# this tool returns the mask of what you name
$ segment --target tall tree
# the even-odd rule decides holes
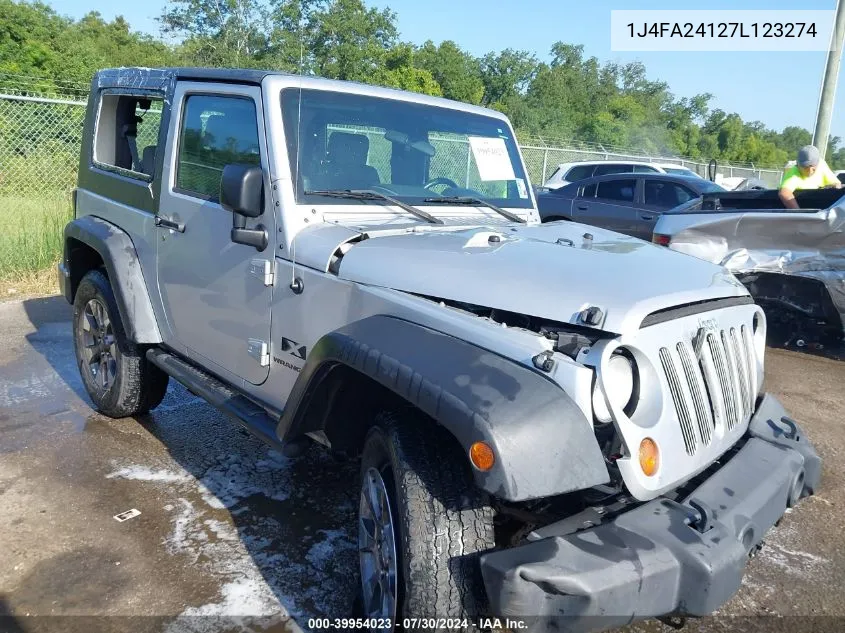
[[[442,89],[443,96],[455,100],[479,105],[484,95],[485,86],[481,78],[481,68],[478,60],[458,47],[455,42],[449,40],[442,42],[439,46],[428,40],[416,51],[415,64],[420,68],[429,72]]]
[[[398,35],[395,14],[389,10],[367,9],[361,0],[334,0],[321,9],[313,12],[309,16],[309,30],[312,34],[310,48],[313,58],[314,71],[321,76],[336,79],[365,81],[383,64],[387,51],[396,44]]]
[[[0,88],[34,94],[49,92],[59,94],[75,88],[81,97],[93,72],[102,67],[130,65],[155,66],[186,64],[274,68],[379,84],[489,106],[507,113],[520,134],[586,141],[723,161],[753,162],[757,166],[781,166],[812,138],[810,132],[796,125],[773,131],[758,121],[744,121],[739,115],[711,109],[712,95],[704,94],[686,98],[675,97],[664,82],[652,79],[642,63],[605,63],[585,55],[583,46],[558,41],[551,48],[548,63],[542,63],[530,52],[506,49],[475,58],[451,41],[426,43],[418,47],[399,41],[394,12],[367,7],[364,0],[170,0],[159,17],[163,32],[175,36],[176,45],[134,31],[122,16],[108,22],[94,11],[77,20],[64,17],[42,1],[0,0]],[[833,168],[845,168],[845,150],[838,139],[832,139],[827,158]]]
[[[498,53],[491,52],[485,55],[480,61],[481,71],[481,78],[484,86],[483,105],[492,106],[496,104],[506,104],[511,100],[524,94],[539,69],[539,64],[535,56],[531,52],[506,49]]]
[[[269,21],[267,5],[259,0],[169,0],[158,20],[164,32],[184,39],[182,46],[183,53],[192,62],[201,65],[230,66],[253,66],[266,50],[268,42],[265,26]]]
[[[379,67],[368,80],[374,84],[436,96],[442,96],[442,88],[429,71],[423,68],[416,67],[414,63],[415,53],[413,46],[409,44],[399,44],[386,53],[383,66]]]

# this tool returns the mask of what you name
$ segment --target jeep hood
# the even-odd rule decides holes
[[[469,303],[579,325],[579,315],[586,307],[599,306],[605,317],[594,327],[620,334],[638,329],[644,317],[657,310],[700,301],[748,294],[744,287],[724,268],[644,241],[594,227],[568,222],[518,227],[507,226],[488,228],[423,227],[401,231],[367,231],[367,238],[354,244],[341,260],[337,275],[346,280],[447,300]]]

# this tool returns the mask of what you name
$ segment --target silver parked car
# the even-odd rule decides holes
[[[724,191],[722,187],[702,178],[661,174],[613,174],[587,179],[538,195],[537,200],[541,221],[571,220],[601,227],[650,241],[652,236],[655,224],[662,213],[696,198],[707,192]]]
[[[671,163],[638,161],[600,160],[596,161],[579,161],[559,164],[552,174],[543,185],[543,189],[556,189],[568,184],[596,176],[625,173],[661,173],[701,178],[697,173],[682,165]]]

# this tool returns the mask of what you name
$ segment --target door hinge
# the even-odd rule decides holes
[[[250,261],[249,270],[249,274],[262,280],[263,284],[266,286],[272,286],[274,282],[274,274],[275,262],[270,260],[262,259],[254,259]]]
[[[258,361],[260,366],[268,366],[270,362],[269,348],[267,342],[259,339],[248,339],[248,354]]]

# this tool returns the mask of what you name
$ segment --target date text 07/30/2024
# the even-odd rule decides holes
[[[464,618],[403,618],[401,627],[406,630],[417,629],[459,631],[471,628],[490,629],[507,629],[512,631],[527,629],[528,623],[520,619],[500,618],[481,618],[476,621]],[[308,622],[308,628],[314,630],[324,630],[333,629],[338,630],[359,629],[363,630],[378,629],[388,630],[393,628],[390,619],[354,618],[310,618]]]

